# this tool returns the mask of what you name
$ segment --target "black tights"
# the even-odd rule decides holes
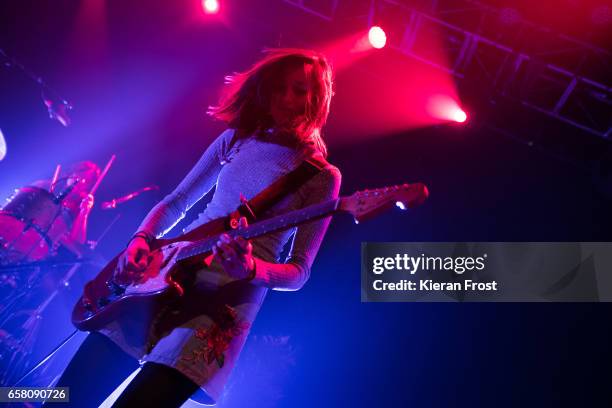
[[[97,407],[139,366],[138,362],[122,350],[104,335],[92,331],[87,337],[68,365],[55,387],[69,387],[69,404],[49,404],[49,408],[82,407]],[[161,364],[151,363],[146,363],[114,403],[112,407],[179,407],[200,387],[177,370]]]

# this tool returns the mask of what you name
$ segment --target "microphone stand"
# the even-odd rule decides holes
[[[2,65],[9,69],[13,67],[15,68],[28,78],[34,82],[40,87],[42,100],[48,111],[50,119],[56,120],[66,127],[71,123],[68,112],[73,109],[73,105],[47,84],[43,79],[43,78],[33,73],[13,57],[10,56],[0,47],[0,56],[4,57],[5,61]]]

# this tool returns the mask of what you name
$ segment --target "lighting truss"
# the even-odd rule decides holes
[[[388,46],[405,55],[462,79],[478,81],[478,86],[488,88],[489,92],[516,100],[526,107],[605,139],[612,139],[612,87],[608,86],[612,56],[609,51],[540,26],[523,19],[517,10],[509,8],[502,9],[490,6],[476,0],[371,0],[364,10],[352,10],[357,14],[366,16],[368,26],[375,25],[383,26],[389,38]],[[339,0],[284,0],[290,5],[331,22],[338,17]],[[443,57],[432,51],[431,38],[439,37],[444,50]]]

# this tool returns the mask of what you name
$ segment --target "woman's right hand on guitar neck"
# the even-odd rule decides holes
[[[149,245],[144,238],[137,236],[130,241],[125,251],[120,256],[117,263],[117,267],[115,271],[114,279],[117,284],[122,285],[128,285],[140,279],[148,266],[150,249]]]

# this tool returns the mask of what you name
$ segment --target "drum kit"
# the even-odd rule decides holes
[[[79,203],[82,195],[72,191],[80,181],[73,176],[59,178],[60,168],[58,164],[53,176],[44,186],[30,185],[17,189],[4,206],[0,205],[0,386],[16,385],[15,379],[27,368],[33,358],[34,341],[44,318],[52,312],[59,302],[51,303],[64,289],[68,288],[87,273],[83,267],[87,265],[104,265],[103,257],[94,249],[101,238],[88,244],[82,244],[69,235],[79,220]],[[47,84],[43,79],[0,48],[0,67],[27,77],[40,88],[40,95],[51,119],[59,122],[64,126],[70,126],[69,112],[73,106]],[[88,189],[89,195],[93,195],[115,159],[114,154],[102,173],[98,176],[94,186]],[[7,155],[7,143],[0,128],[0,162]],[[102,234],[103,236],[120,216],[118,214]],[[56,318],[69,320],[69,316],[54,316]],[[123,201],[118,200],[112,202],[113,206]],[[42,315],[46,308],[48,314]]]
[[[13,265],[41,261],[50,257],[57,251],[60,239],[68,231],[74,220],[74,216],[53,193],[39,187],[29,186],[16,190],[15,194],[8,199],[8,203],[0,210],[0,266]]]
[[[58,185],[59,165],[48,188],[32,185],[17,189],[0,210],[0,386],[15,385],[16,380],[32,362],[32,351],[44,311],[85,265],[103,265],[105,260],[94,250],[100,239],[87,245],[66,241],[77,218],[74,208],[74,197],[70,194],[80,179],[71,176],[71,182],[64,183],[62,191],[58,194],[53,187]],[[115,209],[117,204],[130,200],[145,191],[155,190],[158,186],[150,186],[100,205],[101,209]],[[115,159],[114,154],[88,193],[93,196]]]
[[[27,186],[16,191],[7,204],[0,211],[0,306],[0,365],[1,369],[0,384],[6,386],[10,385],[14,378],[27,363],[30,350],[38,329],[40,317],[44,309],[41,305],[46,303],[39,294],[44,293],[40,284],[43,272],[56,268],[51,263],[45,265],[47,259],[52,259],[59,247],[60,238],[64,235],[72,223],[72,217],[55,195],[42,188]]]
[[[57,180],[61,168],[58,164],[48,189],[32,185],[17,189],[0,210],[0,384],[4,386],[12,385],[16,378],[28,364],[44,311],[83,264],[94,258],[92,248],[87,252],[83,247],[76,256],[58,256],[62,250],[62,245],[66,240],[76,219],[71,193],[82,180],[73,175]],[[94,194],[105,172],[97,180],[90,193]],[[55,187],[61,183],[65,186],[58,195]],[[114,155],[105,170],[108,171],[114,159]]]

